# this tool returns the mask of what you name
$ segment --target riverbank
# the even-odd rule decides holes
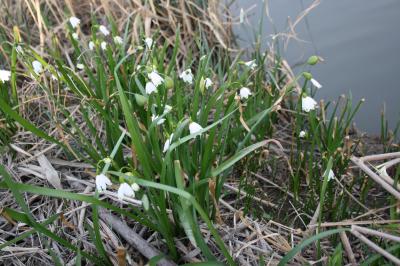
[[[397,256],[400,249],[389,240],[397,239],[399,231],[398,188],[395,183],[399,178],[399,146],[386,129],[382,139],[364,136],[352,127],[352,121],[361,104],[342,97],[338,103],[316,102],[314,98],[318,82],[312,77],[312,69],[318,67],[321,59],[311,55],[307,63],[310,72],[293,73],[286,61],[272,50],[258,50],[251,55],[251,61],[244,61],[231,46],[230,24],[223,20],[216,2],[198,4],[183,2],[175,5],[135,4],[130,6],[97,5],[94,13],[89,5],[72,6],[66,0],[67,15],[62,7],[54,11],[54,3],[44,2],[31,16],[14,24],[2,17],[5,44],[1,54],[8,64],[0,67],[11,74],[0,82],[1,138],[0,201],[2,206],[0,224],[0,256],[7,264],[90,264],[139,265],[158,261],[164,265],[217,261],[227,264],[251,265],[287,263],[300,264],[320,261],[324,264],[339,265],[346,263],[375,262],[397,259],[377,249],[377,245]],[[9,2],[8,7],[18,20],[22,13]],[[25,27],[35,22],[34,31],[28,34]],[[371,235],[372,244],[364,239]],[[45,15],[55,19],[47,22]],[[21,25],[12,31],[12,25]]]

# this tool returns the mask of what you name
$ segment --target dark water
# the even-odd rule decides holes
[[[336,100],[339,95],[351,93],[355,101],[365,97],[365,102],[355,119],[356,124],[359,129],[372,133],[379,133],[380,127],[380,114],[385,104],[387,118],[389,122],[389,127],[393,128],[400,119],[400,0],[321,0],[320,4],[309,13],[296,27],[297,37],[304,40],[300,42],[292,40],[283,54],[292,66],[307,59],[311,55],[316,54],[324,58],[324,62],[312,68],[313,77],[324,86],[317,93],[317,98],[323,98],[327,100]],[[244,22],[234,27],[241,47],[252,47],[255,35],[258,31],[261,17],[263,17],[261,40],[264,47],[272,42],[271,34],[287,30],[289,16],[293,22],[299,13],[310,5],[314,1],[304,0],[236,0],[229,9],[233,14],[239,16],[242,7],[246,14]],[[272,18],[272,24],[265,14],[264,1],[268,3],[269,13]],[[294,69],[297,74],[304,69],[300,67]],[[247,13],[246,9],[256,6]]]

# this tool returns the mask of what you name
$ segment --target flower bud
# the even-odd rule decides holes
[[[318,56],[314,55],[312,56],[310,56],[308,60],[307,59],[307,63],[310,65],[314,65],[317,64],[319,60]]]
[[[164,83],[165,81],[165,87],[168,91],[168,89],[172,89],[174,85],[174,82],[172,78],[168,76],[165,76]]]
[[[312,79],[312,74],[308,72],[303,72],[302,75],[303,75],[305,79],[310,80]]]
[[[147,97],[144,96],[139,94],[134,94],[135,98],[136,101],[138,105],[142,107],[146,104],[148,100]]]

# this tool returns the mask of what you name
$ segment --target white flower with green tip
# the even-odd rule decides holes
[[[301,138],[302,138],[306,137],[306,133],[307,135],[306,131],[300,131],[299,136]]]
[[[157,72],[153,70],[152,72],[148,74],[148,77],[154,85],[156,87],[157,87],[163,83],[164,81],[164,80]]]
[[[95,181],[96,185],[96,189],[100,192],[102,192],[106,191],[107,187],[108,186],[112,185],[112,183],[110,179],[105,175],[104,174],[100,174],[96,176],[96,180]]]
[[[190,134],[194,134],[197,133],[203,129],[203,127],[197,123],[196,122],[192,122],[189,124],[189,128]]]

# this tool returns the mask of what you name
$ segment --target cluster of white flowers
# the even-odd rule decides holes
[[[140,189],[139,185],[136,183],[131,184],[133,185],[129,185],[129,184],[125,182],[121,184],[120,185],[117,192],[117,194],[118,198],[122,201],[125,197],[129,197],[134,198],[135,196],[135,192],[139,191]],[[104,174],[100,174],[98,175],[97,175],[95,180],[96,188],[100,193],[105,192],[108,186],[111,186],[112,184],[111,180]]]

